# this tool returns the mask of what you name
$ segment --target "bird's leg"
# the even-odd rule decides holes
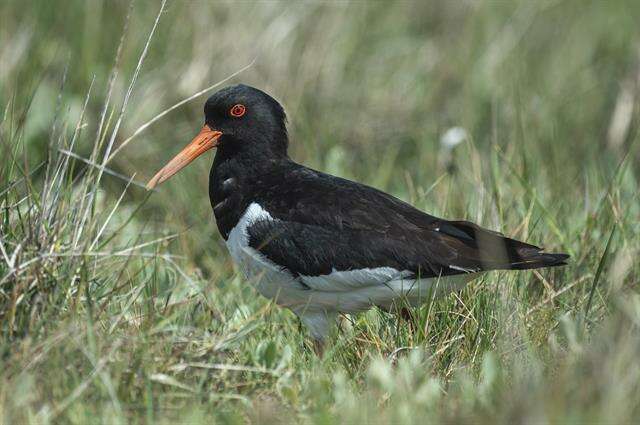
[[[331,324],[334,324],[336,313],[323,311],[317,312],[310,312],[306,311],[301,313],[297,313],[301,321],[308,329],[313,342],[314,352],[320,356],[322,356],[324,352],[324,343],[329,332]]]
[[[324,340],[320,339],[315,339],[315,337],[312,341],[313,345],[313,349],[317,356],[321,358],[323,357],[325,348],[325,344]]]
[[[412,331],[414,330],[414,322],[413,315],[411,311],[408,307],[401,307],[399,311],[399,313],[400,317],[408,323]]]
[[[410,333],[412,335],[414,335],[416,331],[413,314],[411,310],[408,306],[403,306],[397,305],[396,307],[397,315],[408,324]]]

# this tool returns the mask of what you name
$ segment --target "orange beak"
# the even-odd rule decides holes
[[[148,182],[146,186],[149,191],[154,188],[159,184],[167,180],[183,168],[205,152],[217,146],[222,132],[211,129],[206,123],[193,140],[179,153],[172,159]]]

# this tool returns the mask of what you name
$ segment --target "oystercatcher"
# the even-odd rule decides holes
[[[374,188],[308,168],[293,161],[287,154],[288,140],[285,111],[277,101],[263,91],[243,84],[219,90],[207,100],[204,107],[205,123],[197,136],[148,182],[149,189],[166,180],[207,150],[218,147],[210,174],[209,195],[218,228],[234,261],[262,295],[293,311],[308,328],[313,339],[321,346],[337,313],[361,312],[375,306],[389,310],[400,300],[414,306],[430,298],[458,290],[481,272],[499,269],[529,269],[565,265],[568,254],[546,253],[539,247],[515,240],[466,221],[451,221],[431,216],[392,196]]]

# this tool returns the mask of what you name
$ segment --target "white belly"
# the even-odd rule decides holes
[[[403,299],[413,305],[418,305],[426,301],[431,297],[438,297],[463,288],[465,284],[476,275],[467,274],[438,278],[413,279],[408,277],[412,273],[387,267],[346,271],[335,271],[326,275],[296,277],[267,258],[249,245],[248,227],[257,221],[273,219],[269,213],[256,203],[252,203],[230,233],[226,243],[232,258],[247,278],[263,296],[272,299],[278,304],[289,308],[300,315],[307,313],[324,312],[354,312],[363,311],[373,306],[388,307],[395,301]]]

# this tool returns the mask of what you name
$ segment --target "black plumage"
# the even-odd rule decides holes
[[[561,254],[546,254],[538,247],[511,239],[468,222],[442,220],[422,212],[387,194],[370,187],[309,169],[284,158],[271,172],[257,176],[251,174],[242,181],[249,190],[241,190],[243,196],[238,196],[241,211],[251,202],[257,202],[271,214],[274,220],[263,220],[249,228],[250,244],[271,260],[297,275],[315,276],[338,271],[387,266],[413,272],[415,276],[430,277],[499,269],[523,269],[561,265],[568,256]],[[219,222],[225,224],[225,214],[219,214]],[[229,230],[221,228],[222,235]]]
[[[444,220],[427,214],[396,198],[372,187],[316,171],[294,162],[287,154],[288,142],[285,111],[278,102],[262,91],[242,85],[222,89],[209,98],[205,105],[205,124],[195,138],[149,181],[148,187],[153,187],[169,178],[205,151],[218,147],[210,174],[209,196],[218,228],[234,260],[262,294],[293,310],[308,327],[314,339],[321,342],[326,336],[332,319],[338,312],[357,312],[375,305],[388,310],[401,296],[415,306],[431,296],[461,289],[476,273],[496,269],[528,269],[564,265],[568,255],[544,253],[541,248],[509,238],[469,222]]]
[[[466,221],[448,221],[431,216],[388,194],[368,186],[310,169],[291,160],[286,153],[288,142],[283,108],[264,92],[244,86],[235,86],[209,98],[205,111],[208,123],[225,131],[217,111],[225,111],[233,104],[239,102],[251,103],[254,99],[264,120],[274,122],[264,125],[254,133],[248,127],[239,135],[223,136],[210,175],[210,197],[220,233],[226,238],[250,203],[256,202],[271,214],[273,220],[263,220],[249,228],[250,244],[272,261],[296,275],[316,276],[338,271],[387,266],[412,272],[415,276],[432,277],[499,269],[526,269],[564,265],[568,255],[544,253],[541,248],[509,238]],[[265,128],[269,137],[264,137]]]

